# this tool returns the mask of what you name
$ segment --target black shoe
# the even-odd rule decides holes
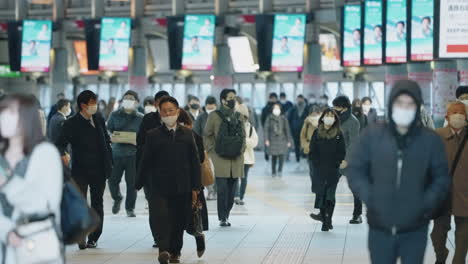
[[[80,242],[82,243],[78,243],[78,246],[80,250],[84,250],[87,249],[87,244],[84,242]]]
[[[228,221],[226,221],[228,227],[231,227],[231,223]]]
[[[197,255],[200,259],[203,256],[206,249],[205,241],[205,237],[203,233],[201,236],[199,236],[195,237],[196,241],[197,249]]]
[[[243,206],[244,204],[245,206],[245,202],[243,200],[239,200],[239,205]]]
[[[169,263],[181,263],[180,261],[180,257],[182,256],[178,255],[173,255],[171,254],[169,259]]]
[[[317,214],[311,213],[309,216],[314,220],[321,222],[323,222],[323,218],[321,214]]]
[[[170,255],[167,251],[163,251],[165,252],[161,252],[158,257],[158,260],[160,264],[167,264],[169,263]]]
[[[222,220],[221,222],[220,220],[220,226],[223,227],[228,227],[229,226],[227,221],[226,220]]]
[[[360,216],[353,216],[353,218],[348,222],[351,224],[361,224],[362,222],[362,217]]]
[[[152,247],[154,248],[158,248],[159,246],[157,241],[154,241],[154,243]]]
[[[112,213],[115,215],[119,213],[121,208],[122,199],[118,200],[115,200],[112,208]]]
[[[136,217],[136,213],[135,215],[134,210],[127,210],[127,217],[132,218]]]
[[[328,232],[330,228],[329,228],[328,224],[324,223],[322,225],[321,231]]]
[[[87,243],[86,247],[89,249],[93,249],[97,248],[98,244],[97,246],[97,241],[95,241],[89,240]]]

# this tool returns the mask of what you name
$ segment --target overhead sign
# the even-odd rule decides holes
[[[407,19],[407,5],[406,0],[386,0],[386,33],[385,56],[385,63],[407,63],[407,30],[408,26]]]
[[[382,24],[383,20],[383,11],[382,0],[366,0],[364,4],[365,8],[364,17],[364,36],[363,57],[365,65],[381,65],[383,62],[383,28]]]
[[[434,0],[412,0],[411,13],[411,24],[410,57],[412,61],[429,61],[433,59],[434,47]]]
[[[439,25],[439,58],[468,58],[468,1],[464,0],[440,0],[440,17],[441,17]]]
[[[343,20],[342,49],[343,49],[342,56],[342,66],[360,66],[361,62],[361,41],[362,37],[361,20],[361,5],[353,5],[349,4],[344,6],[343,14],[344,14]]]

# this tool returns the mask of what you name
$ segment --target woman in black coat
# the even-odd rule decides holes
[[[209,231],[208,214],[206,200],[203,189],[202,187],[202,191],[198,194],[198,199],[202,206],[201,213],[202,219],[203,231]],[[207,157],[205,155],[205,151],[204,147],[203,138],[196,133],[192,133],[197,147],[200,163],[201,165]],[[190,129],[194,128],[193,127],[193,122],[191,118],[185,110],[180,109],[180,113],[178,119],[178,123]],[[203,256],[205,249],[205,237],[203,233],[201,236],[195,236],[197,247],[197,253],[199,257]],[[187,230],[193,229],[193,215],[191,212],[190,217],[188,223]]]
[[[336,200],[336,190],[340,175],[339,168],[344,169],[346,166],[345,158],[346,150],[344,139],[340,127],[339,118],[335,111],[329,108],[324,111],[320,119],[318,128],[315,130],[310,143],[309,159],[312,161],[314,169],[312,184],[312,190],[316,195],[315,208],[320,209],[320,218],[323,222],[322,231],[326,231],[333,229],[332,222],[332,217]]]

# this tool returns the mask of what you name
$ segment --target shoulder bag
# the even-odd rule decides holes
[[[204,187],[212,185],[215,181],[214,172],[214,166],[211,159],[209,157],[207,152],[205,150],[205,160],[200,164],[201,170],[201,182]],[[198,149],[196,141],[192,130],[192,139],[197,152],[198,154]]]

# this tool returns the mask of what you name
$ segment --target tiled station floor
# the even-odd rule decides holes
[[[353,198],[348,188],[345,177],[341,179],[337,192],[337,203],[334,219],[334,229],[330,232],[320,232],[321,224],[310,219],[308,215],[313,205],[314,197],[310,191],[310,182],[305,163],[300,165],[294,162],[287,163],[282,178],[272,178],[269,174],[269,165],[259,153],[257,163],[249,175],[249,184],[244,206],[235,205],[230,221],[233,227],[223,228],[218,226],[215,201],[209,201],[210,231],[206,232],[207,248],[205,255],[200,259],[196,257],[196,247],[194,238],[185,234],[181,263],[198,264],[290,264],[308,263],[327,264],[362,264],[369,263],[367,248],[367,224],[353,225],[348,224],[353,208]],[[110,213],[112,201],[108,192],[106,192],[105,201],[106,212],[104,230],[97,249],[80,251],[75,247],[68,247],[67,252],[67,262],[71,264],[142,264],[157,263],[157,249],[152,248],[152,239],[148,224],[148,213],[146,209],[143,193],[139,193],[137,204],[137,218],[127,218],[123,213],[115,216]],[[430,242],[427,248],[425,263],[436,263]],[[449,236],[450,260],[453,255],[453,230]]]

